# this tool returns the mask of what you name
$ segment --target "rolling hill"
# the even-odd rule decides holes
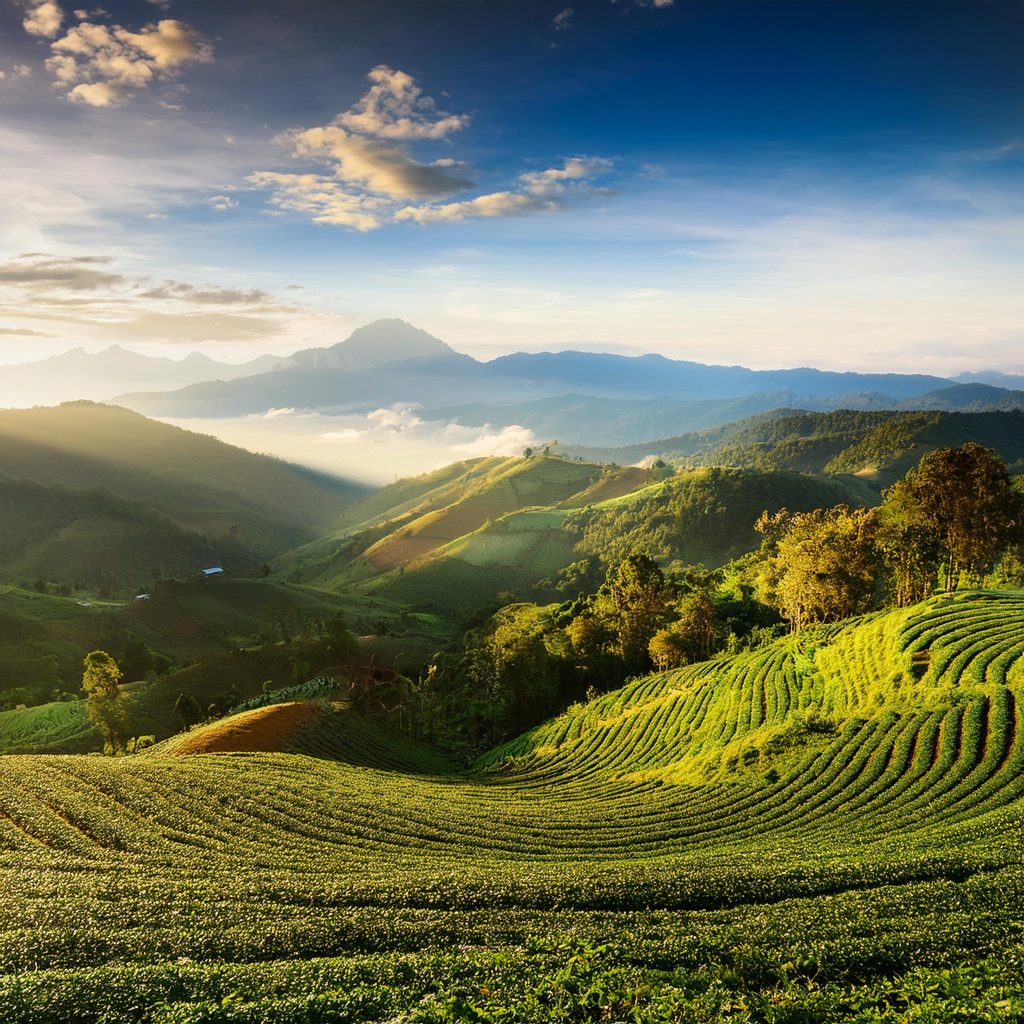
[[[856,481],[828,480],[789,472],[705,471],[674,476],[669,467],[611,467],[541,455],[473,460],[387,487],[348,508],[331,536],[283,557],[274,564],[280,575],[320,586],[357,592],[450,616],[492,605],[500,594],[525,596],[586,554],[614,560],[636,550],[650,552],[666,562],[677,559],[717,566],[757,546],[759,540],[752,527],[762,511],[786,507],[802,510],[841,503],[861,504],[874,496]]]
[[[154,751],[133,758],[11,757],[2,759],[0,1009],[6,1021],[318,1021],[441,1020],[732,1019],[754,1005],[763,1021],[945,1020],[952,999],[968,1020],[1012,1020],[1024,1007],[1017,912],[1024,888],[1019,823],[1024,793],[1024,721],[1021,710],[1024,595],[968,593],[788,637],[760,650],[645,678],[576,708],[487,755],[469,772],[371,761],[372,735],[304,753]],[[336,735],[358,736],[333,710],[302,712]],[[290,710],[282,747],[299,733]],[[218,727],[245,733],[246,719]]]
[[[708,430],[626,446],[606,447],[563,445],[558,450],[567,456],[629,465],[656,456],[690,466],[723,465],[773,470],[791,470],[806,473],[856,474],[880,488],[901,476],[928,450],[973,441],[995,449],[1015,473],[1024,467],[1024,414],[1020,410],[984,413],[865,411],[842,410],[826,413],[782,410]]]
[[[226,445],[214,439],[148,420],[128,410],[80,401],[55,407],[0,411],[0,517],[5,531],[0,547],[0,571],[10,576],[37,574],[56,581],[122,589],[147,579],[154,567],[169,575],[188,573],[215,562],[247,568],[316,536],[365,488]]]

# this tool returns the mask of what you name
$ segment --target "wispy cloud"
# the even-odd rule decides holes
[[[0,265],[0,284],[65,289],[75,291],[91,291],[122,283],[125,276],[104,269],[110,262],[109,257],[91,256],[64,258],[51,256],[46,254],[27,253]]]
[[[52,337],[51,334],[28,328],[18,328],[0,327],[0,336],[15,336],[38,337]]]
[[[229,305],[249,305],[273,303],[274,297],[268,292],[261,289],[247,289],[202,287],[174,280],[168,280],[159,285],[139,293],[140,298],[169,300],[202,304]]]
[[[592,196],[596,192],[591,180],[611,170],[611,161],[601,158],[577,157],[565,161],[562,165],[539,172],[530,172],[520,175],[517,188],[481,195],[469,200],[439,205],[406,206],[395,214],[395,219],[414,221],[421,224],[462,221],[467,219],[518,216],[540,211],[552,212],[566,208],[573,203]]]

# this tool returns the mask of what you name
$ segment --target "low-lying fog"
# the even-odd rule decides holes
[[[538,440],[530,429],[516,425],[504,427],[469,426],[443,421],[425,421],[411,405],[397,405],[362,414],[334,415],[299,412],[292,409],[276,409],[262,415],[227,419],[165,419],[170,423],[188,430],[215,436],[225,442],[358,481],[380,486],[398,478],[422,473],[452,462],[479,456],[519,454]]]

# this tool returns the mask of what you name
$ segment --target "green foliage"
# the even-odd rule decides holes
[[[414,757],[402,768],[381,731],[350,732],[350,745],[318,733],[326,757],[247,753],[174,757],[158,748],[129,758],[4,757],[4,849],[0,858],[0,1016],[8,1024],[205,1022],[554,1021],[1013,1021],[1024,1015],[1024,951],[1019,938],[1024,889],[1018,825],[1024,791],[1022,596],[974,593],[815,630],[748,653],[641,679],[579,707],[493,752],[473,771],[436,773]],[[539,616],[522,610],[510,651],[534,635]],[[923,678],[912,670],[923,653],[929,657]]]
[[[838,484],[793,473],[767,473],[711,467],[682,474],[637,494],[634,499],[574,513],[566,518],[567,527],[583,531],[578,550],[583,554],[600,556],[608,565],[636,552],[647,555],[663,563],[676,559],[689,563],[720,565],[757,547],[756,522],[764,510],[774,512],[785,506],[799,512],[852,499],[848,490]]]
[[[944,448],[928,453],[906,479],[909,501],[915,505],[916,516],[937,540],[946,562],[947,592],[956,586],[962,572],[976,581],[1007,546],[1015,528],[1024,523],[1024,503],[1011,486],[1005,463],[991,450],[970,441],[957,449]]]
[[[762,579],[769,600],[796,631],[811,623],[835,622],[869,610],[874,598],[879,567],[876,551],[877,515],[874,510],[854,509],[842,505],[794,515],[784,510],[773,516],[764,515],[758,526],[767,536],[769,550]]]
[[[105,749],[112,753],[120,753],[124,745],[126,723],[125,700],[120,685],[122,673],[115,660],[106,651],[96,650],[85,656],[82,689],[86,696],[87,711],[89,718],[102,734]]]

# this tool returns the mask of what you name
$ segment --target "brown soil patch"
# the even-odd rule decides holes
[[[275,752],[285,750],[299,728],[316,715],[316,707],[311,703],[291,702],[256,709],[236,715],[222,722],[198,729],[186,736],[172,751],[177,755],[222,752]]]

